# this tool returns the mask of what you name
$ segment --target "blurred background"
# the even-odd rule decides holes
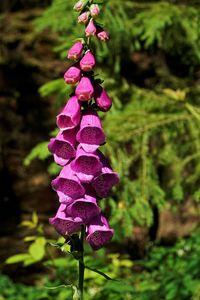
[[[104,86],[113,100],[113,109],[102,117],[108,143],[104,147],[103,151],[111,160],[113,168],[119,172],[121,180],[108,199],[102,200],[101,205],[115,230],[113,241],[104,249],[94,254],[86,247],[88,265],[100,269],[111,277],[120,279],[119,282],[110,281],[86,269],[85,299],[140,300],[200,300],[200,75],[200,0],[147,1],[109,0],[102,7],[103,12],[100,21],[110,33],[110,41],[103,45],[94,40],[93,46],[97,54],[98,66],[96,72],[104,81]],[[59,300],[72,299],[71,287],[58,287],[68,280],[76,280],[76,261],[64,255],[65,249],[48,245],[58,238],[56,232],[48,223],[48,218],[54,215],[58,204],[57,198],[50,186],[50,181],[59,171],[47,149],[48,140],[55,135],[55,117],[67,100],[71,90],[63,81],[63,75],[69,63],[66,58],[67,51],[75,39],[83,36],[83,27],[76,23],[77,14],[72,10],[75,1],[63,0],[1,0],[0,7],[1,48],[0,53],[0,123],[0,204],[0,300],[31,300],[46,299]]]

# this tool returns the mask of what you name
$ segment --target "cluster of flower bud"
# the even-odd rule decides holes
[[[86,239],[94,250],[101,248],[112,238],[114,232],[103,215],[98,204],[101,198],[108,197],[112,187],[118,183],[119,177],[117,173],[113,171],[107,159],[99,149],[100,146],[105,143],[106,137],[101,124],[101,121],[98,115],[98,110],[105,112],[111,108],[112,102],[104,88],[100,85],[98,80],[95,80],[93,71],[96,63],[95,57],[86,42],[82,39],[74,44],[69,50],[67,58],[75,63],[64,73],[64,79],[67,84],[75,85],[74,92],[62,110],[57,117],[57,124],[59,131],[56,137],[51,139],[48,146],[49,151],[53,153],[55,162],[59,165],[63,167],[60,173],[52,182],[52,187],[57,193],[60,202],[60,206],[55,216],[50,219],[50,223],[54,226],[58,233],[66,237],[79,232],[82,225],[86,226],[87,234]],[[86,26],[85,32],[87,37],[91,37],[91,32],[98,32],[93,19],[99,15],[100,11],[98,4],[87,5],[88,0],[79,0],[73,8],[79,12],[78,22],[84,23]],[[101,40],[106,40],[107,38],[103,39],[98,37],[99,32],[96,36]]]

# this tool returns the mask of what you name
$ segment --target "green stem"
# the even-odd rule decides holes
[[[84,263],[84,242],[85,228],[86,227],[82,226],[80,240],[80,251],[79,268],[79,286],[80,300],[83,300],[84,281],[84,268],[85,270]]]

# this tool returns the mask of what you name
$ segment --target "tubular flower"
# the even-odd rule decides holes
[[[81,60],[80,62],[80,66],[82,70],[87,72],[92,70],[94,68],[95,64],[95,58],[93,54],[92,55],[91,51],[88,51]]]
[[[119,182],[119,177],[117,173],[113,171],[106,157],[100,152],[99,147],[105,143],[106,137],[104,133],[98,111],[106,112],[112,107],[112,101],[107,93],[99,83],[101,79],[96,79],[94,72],[94,68],[96,64],[95,54],[91,51],[90,42],[93,38],[97,38],[100,42],[108,40],[108,33],[92,18],[97,18],[100,13],[99,6],[92,1],[84,0],[80,0],[74,5],[74,10],[79,12],[78,23],[85,24],[85,34],[86,38],[82,38],[69,49],[67,56],[69,60],[75,61],[75,64],[68,69],[64,75],[64,79],[67,84],[77,84],[71,96],[60,113],[57,116],[56,123],[60,130],[56,137],[51,138],[48,147],[49,151],[54,155],[55,162],[62,167],[58,176],[52,180],[52,188],[56,191],[60,205],[56,214],[50,221],[58,233],[66,238],[80,232],[81,229],[87,229],[87,236],[86,240],[94,250],[98,250],[110,241],[115,231],[110,228],[106,219],[102,214],[99,201],[104,197],[108,197],[112,187]]]
[[[64,79],[67,84],[75,84],[80,81],[81,75],[81,70],[76,66],[72,66],[65,72],[64,77]]]
[[[96,85],[94,91],[94,98],[97,105],[99,109],[100,110],[104,112],[108,111],[108,109],[109,111],[112,105],[112,101],[105,90],[99,85]]]
[[[79,41],[80,42],[77,42],[69,49],[67,57],[69,58],[67,59],[73,60],[73,61],[78,59],[80,58],[84,47],[83,43]]]
[[[105,135],[103,131],[100,119],[96,111],[90,109],[90,110],[83,112],[81,121],[80,125],[80,129],[78,133],[77,134],[77,140],[85,151],[89,152],[93,152],[97,150],[99,146],[105,142]]]
[[[82,77],[77,87],[76,88],[75,93],[77,97],[80,101],[87,101],[91,99],[93,95],[94,91],[94,89],[91,82],[89,78],[85,77]]]
[[[102,163],[101,163],[97,152],[91,153],[89,153],[83,150],[82,147],[78,147],[75,159],[73,161],[71,164],[71,167],[74,172],[76,172],[77,177],[79,178],[81,182],[91,182],[95,175],[96,175],[101,171],[102,167]]]
[[[91,19],[88,24],[85,30],[86,37],[91,37],[95,35],[97,30],[95,25],[93,19]]]
[[[72,96],[68,101],[67,103],[60,114],[57,117],[57,125],[61,130],[65,130],[73,128],[80,124],[81,116],[81,107],[80,102],[79,102],[77,97],[76,96]]]
[[[93,250],[97,250],[101,248],[109,241],[110,241],[114,233],[114,230],[110,228],[107,221],[105,217],[101,214],[93,218],[89,223],[87,227],[88,230],[86,231],[88,232],[87,239],[88,243],[90,244],[93,249]]]

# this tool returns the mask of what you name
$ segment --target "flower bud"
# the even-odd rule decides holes
[[[95,101],[99,109],[100,110],[104,112],[108,111],[111,107],[112,105],[112,101],[105,90],[99,85],[96,85],[94,91],[94,95]]]
[[[101,30],[103,31],[99,31],[97,34],[98,39],[102,41],[105,41],[109,39],[109,35],[108,32]]]
[[[97,17],[99,15],[100,11],[99,5],[97,4],[92,4],[90,7],[90,12],[92,17]]]
[[[89,78],[85,77],[82,77],[77,87],[76,88],[75,93],[77,97],[80,101],[87,101],[91,99],[93,95],[94,91],[94,89],[91,82]]]
[[[85,30],[86,37],[90,37],[95,35],[97,30],[95,25],[93,21],[93,19],[91,19],[88,24]]]
[[[64,75],[64,79],[67,84],[75,84],[80,81],[81,75],[81,71],[78,67],[74,65],[75,66],[72,66],[66,71]]]
[[[81,14],[78,18],[78,23],[86,24],[88,22],[90,13],[89,12],[85,12]]]
[[[87,51],[83,57],[80,62],[80,66],[82,70],[87,72],[92,70],[95,65],[96,61],[95,63],[95,58],[93,54],[92,55],[91,51],[88,51],[88,53]]]
[[[85,0],[80,0],[74,5],[73,9],[78,12],[80,12],[83,8],[85,4]]]
[[[82,53],[83,49],[84,46],[82,42],[78,41],[80,42],[77,42],[69,49],[67,58],[71,60],[76,60],[80,58]]]

